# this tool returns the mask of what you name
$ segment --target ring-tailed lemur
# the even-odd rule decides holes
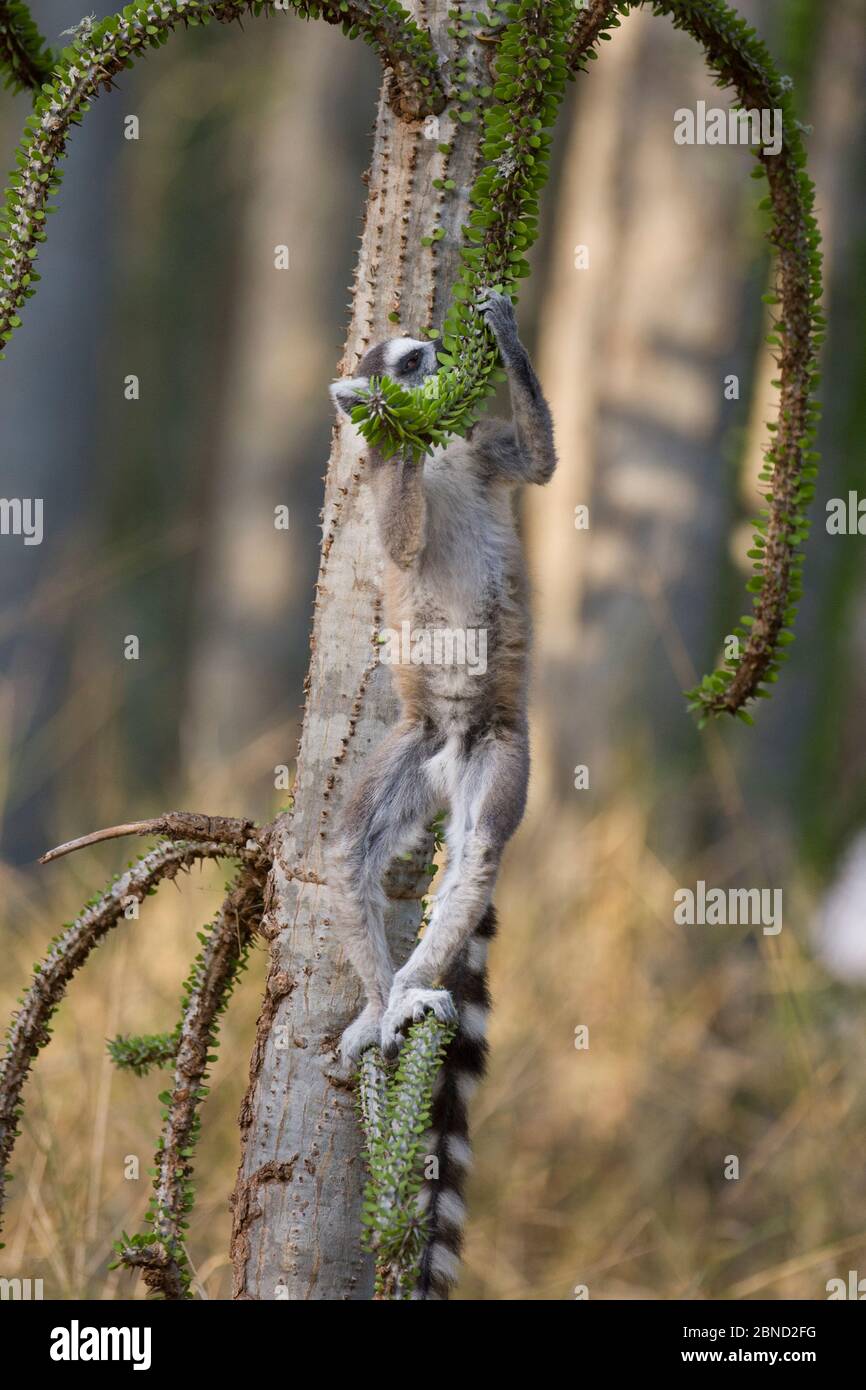
[[[373,755],[339,819],[328,870],[340,898],[339,924],[368,1000],[362,1013],[343,1035],[339,1052],[348,1071],[364,1048],[378,1041],[387,1057],[395,1056],[409,1025],[428,1011],[459,1026],[433,1094],[439,1177],[421,1196],[431,1209],[433,1233],[422,1272],[421,1296],[445,1296],[456,1274],[462,1231],[462,1179],[469,1157],[465,1114],[472,1088],[484,1069],[486,1008],[486,949],[496,927],[491,898],[503,848],[523,817],[528,777],[527,684],[530,623],[526,572],[514,514],[514,492],[523,483],[547,483],[557,465],[550,412],[518,333],[512,303],[500,294],[488,293],[479,306],[496,340],[510,386],[513,421],[483,420],[466,440],[456,439],[418,464],[400,456],[387,460],[371,447],[368,466],[379,533],[386,558],[385,621],[391,631],[428,634],[456,635],[474,633],[486,636],[486,663],[436,663],[434,642],[421,647],[422,659],[394,665],[402,717]],[[440,809],[448,809],[446,867],[424,935],[396,975],[385,936],[383,876],[393,858],[408,847]],[[384,376],[412,388],[436,371],[438,343],[397,337],[368,350],[355,377],[335,381],[330,388],[335,405],[349,415],[373,377]]]

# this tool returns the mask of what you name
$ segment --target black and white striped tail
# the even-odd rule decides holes
[[[459,1021],[457,1031],[449,1047],[434,1088],[429,1154],[438,1159],[438,1179],[427,1180],[418,1197],[419,1205],[429,1218],[429,1236],[422,1260],[414,1298],[425,1300],[446,1300],[458,1277],[465,1215],[464,1190],[471,1159],[467,1110],[473,1093],[484,1074],[487,1054],[486,1027],[490,1003],[487,979],[488,946],[496,931],[496,915],[491,904],[443,982],[457,1005]]]

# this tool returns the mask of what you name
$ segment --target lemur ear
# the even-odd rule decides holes
[[[353,407],[360,403],[359,392],[369,385],[368,381],[362,377],[341,379],[332,382],[329,388],[330,394],[336,408],[350,416]]]

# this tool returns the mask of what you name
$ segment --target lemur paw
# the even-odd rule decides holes
[[[514,306],[507,296],[491,290],[482,290],[479,296],[478,308],[486,323],[493,333],[500,346],[513,344],[517,338],[517,330]]]
[[[419,1021],[430,1012],[443,1024],[451,1024],[457,1021],[457,1012],[450,993],[442,989],[409,988],[398,992],[393,991],[386,1011],[381,1021],[381,1046],[384,1056],[389,1059],[396,1056],[412,1023]]]
[[[379,1043],[382,1018],[381,1010],[367,1005],[363,1011],[342,1034],[338,1048],[341,1074],[346,1077],[351,1076],[357,1068],[357,1062],[364,1050]]]

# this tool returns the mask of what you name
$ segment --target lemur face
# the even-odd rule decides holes
[[[335,381],[330,385],[330,393],[335,406],[348,414],[359,401],[359,392],[367,388],[372,378],[386,376],[407,388],[417,387],[427,377],[438,370],[437,354],[442,345],[442,340],[416,340],[405,336],[388,340],[371,348],[362,359],[356,376]]]

